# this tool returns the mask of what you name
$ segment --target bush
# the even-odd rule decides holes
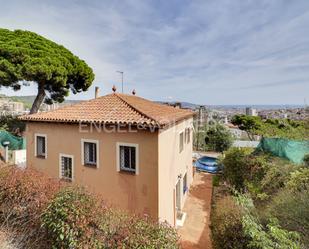
[[[244,235],[243,227],[242,222],[243,212],[241,208],[235,202],[231,196],[226,196],[217,201],[212,211],[211,218],[211,225],[212,237],[213,245],[215,249],[231,249],[235,248],[240,249],[246,249],[249,241],[247,236]]]
[[[203,127],[199,128],[194,134],[194,146],[195,150],[204,150],[222,152],[228,149],[232,146],[234,139],[234,138],[230,131],[224,126],[218,123],[214,123],[212,124],[208,124]]]
[[[15,236],[22,239],[23,248],[99,248],[168,248],[173,249],[179,247],[178,242],[179,238],[175,229],[164,223],[154,222],[150,218],[144,217],[133,216],[113,208],[106,207],[102,199],[82,188],[60,184],[58,181],[49,179],[43,175],[33,170],[26,170],[24,171],[13,168],[0,169],[0,226],[6,226],[18,234]]]
[[[309,227],[309,169],[305,168],[296,171],[292,173],[290,178],[285,187],[274,197],[272,201],[269,205],[266,215],[276,217],[279,221],[281,226],[287,229],[293,231],[297,231],[301,235],[301,239],[304,244],[309,244],[309,233],[308,235]]]
[[[303,160],[304,161],[304,165],[309,168],[309,154],[306,154]]]
[[[14,168],[5,167],[0,169],[0,223],[3,226],[9,227],[19,235],[18,237],[23,238],[22,242],[31,248],[37,245],[45,235],[41,228],[40,220],[42,212],[47,205],[49,201],[60,188],[60,184],[57,182],[52,180],[33,170],[28,169],[24,171]]]
[[[209,150],[217,151],[218,152],[222,152],[229,149],[232,146],[234,139],[231,133],[224,126],[220,124],[216,124],[216,125],[211,126],[206,130],[205,141],[206,148]]]
[[[247,177],[248,173],[247,155],[249,155],[251,151],[252,150],[244,149],[232,148],[226,152],[225,157],[221,162],[224,166],[223,176],[225,180],[231,184],[235,189],[239,191],[243,191],[245,188],[245,181]]]
[[[95,242],[93,241],[95,233],[96,218],[100,215],[95,199],[83,190],[78,188],[73,188],[69,187],[61,190],[42,213],[42,227],[46,229],[51,245],[55,248],[79,248],[92,247]]]
[[[295,171],[291,173],[290,177],[286,184],[286,186],[289,190],[293,192],[302,191],[309,191],[309,168],[304,168]]]
[[[105,237],[101,241],[100,248],[135,248],[148,249],[163,248],[174,249],[179,248],[178,241],[179,239],[176,230],[169,225],[165,223],[160,223],[152,221],[150,218],[145,217],[131,216],[123,215],[117,211],[107,210],[108,212],[102,216],[102,220],[100,224],[100,228]]]
[[[248,248],[257,249],[271,249],[275,248],[286,249],[300,249],[301,247],[299,236],[297,232],[285,230],[278,224],[278,220],[273,218],[269,219],[269,221],[264,227],[260,222],[257,215],[253,202],[250,197],[240,194],[236,194],[236,198],[237,202],[243,209],[243,216],[242,220],[243,230],[244,235],[248,237]]]
[[[273,195],[274,194],[278,191],[285,186],[286,182],[289,180],[291,173],[297,169],[297,166],[288,162],[287,160],[277,159],[278,158],[274,159],[268,163],[267,168],[265,175],[261,181],[261,187],[263,191],[269,195]]]
[[[218,187],[220,183],[220,178],[222,178],[218,175],[214,175],[212,178],[212,183],[213,187]]]
[[[289,161],[273,157],[267,154],[250,154],[250,150],[244,149],[232,148],[227,152],[225,157],[222,161],[224,168],[224,173],[223,173],[225,180],[229,182],[232,187],[241,192],[249,191],[254,199],[258,199],[263,200],[276,193],[280,188],[284,187],[292,172],[299,168],[295,165],[290,163]]]

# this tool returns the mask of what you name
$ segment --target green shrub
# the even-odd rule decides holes
[[[253,140],[253,135],[261,135],[265,137],[276,137],[292,139],[297,140],[305,140],[309,139],[309,132],[308,121],[297,121],[286,119],[271,119],[263,120],[259,117],[256,117],[244,115],[236,115],[232,118],[231,122],[236,125],[242,130],[247,132],[250,139]]]
[[[68,188],[59,192],[42,215],[42,227],[45,228],[50,239],[50,244],[55,248],[146,248],[167,248],[174,249],[178,248],[178,237],[176,231],[169,224],[155,222],[148,218],[128,215],[119,211],[103,207],[98,204],[98,199],[91,194],[82,189],[74,188]]]
[[[214,187],[218,187],[220,183],[220,178],[222,178],[218,175],[214,175],[212,178],[212,184]]]
[[[131,248],[152,249],[161,248],[174,249],[179,248],[178,241],[179,239],[176,230],[166,223],[160,223],[152,221],[151,219],[147,217],[129,216],[113,210],[109,210],[101,217],[101,221],[99,227],[102,235],[99,241],[99,248]]]
[[[236,194],[235,198],[238,204],[242,207],[243,211],[242,223],[244,236],[248,236],[248,248],[257,249],[271,249],[275,248],[286,249],[301,249],[300,237],[298,233],[293,231],[289,231],[284,229],[278,224],[278,220],[271,218],[267,224],[264,227],[260,222],[255,209],[253,202],[250,197],[242,194]]]
[[[22,245],[22,248],[85,248],[89,249],[112,248],[166,248],[175,249],[179,247],[178,241],[179,241],[176,230],[167,224],[153,221],[147,217],[141,217],[130,215],[114,208],[106,207],[103,201],[100,197],[88,192],[84,189],[74,186],[69,187],[55,180],[50,179],[39,173],[33,170],[19,170],[12,167],[0,168],[0,227],[4,226],[13,231],[15,236]]]
[[[303,160],[304,161],[304,165],[307,167],[309,167],[309,154],[306,154]]]
[[[232,146],[234,139],[234,138],[230,131],[224,126],[219,123],[215,122],[211,123],[199,128],[194,134],[194,146],[195,150],[204,150],[222,152],[228,149]]]
[[[216,125],[208,126],[207,128],[204,139],[207,150],[211,150],[219,152],[222,152],[227,150],[232,146],[234,139],[233,135],[224,126],[220,124],[214,124]]]
[[[270,204],[269,204],[267,212],[265,212],[265,215],[276,217],[279,221],[280,225],[287,230],[294,231],[298,232],[301,236],[302,243],[306,245],[309,245],[309,191],[307,190],[296,191],[292,191],[286,188],[282,190],[275,196]]]
[[[291,173],[290,177],[286,184],[286,186],[289,190],[293,192],[302,191],[309,191],[309,168],[302,168]]]
[[[225,157],[222,161],[224,167],[224,171],[223,175],[226,181],[228,181],[232,187],[241,192],[249,191],[253,199],[265,200],[277,192],[280,188],[284,187],[292,172],[299,168],[295,165],[290,163],[289,161],[273,157],[267,154],[250,154],[250,150],[244,149],[232,148],[227,152]]]
[[[249,241],[247,236],[244,235],[243,227],[242,222],[243,212],[241,208],[235,202],[231,196],[226,196],[219,200],[218,200],[213,209],[211,215],[211,225],[212,237],[213,245],[215,249],[231,249],[235,248],[240,249],[246,249]]]
[[[275,248],[286,249],[300,249],[301,246],[298,233],[285,230],[280,227],[277,220],[271,220],[267,225],[265,229],[255,217],[249,214],[243,216],[242,222],[244,229],[244,234],[250,238],[248,245],[248,248],[257,249],[271,249]]]
[[[279,159],[276,158],[269,162],[267,168],[266,172],[260,184],[261,184],[262,191],[268,194],[268,195],[272,195],[276,193],[278,191],[285,186],[286,182],[289,180],[291,173],[297,169],[297,166],[292,164],[289,162],[285,160]]]
[[[226,152],[225,157],[221,162],[224,166],[223,176],[225,180],[231,184],[235,189],[239,191],[243,191],[245,188],[245,181],[247,177],[248,173],[248,170],[247,157],[251,152],[253,150],[245,149],[232,148]]]
[[[78,188],[73,188],[69,187],[61,190],[55,197],[44,211],[42,214],[42,227],[45,228],[50,239],[50,242],[53,248],[83,248],[84,246],[93,244],[94,230],[93,224],[95,226],[97,216],[99,215],[95,199],[83,190]]]

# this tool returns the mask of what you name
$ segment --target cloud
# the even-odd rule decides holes
[[[1,27],[27,29],[41,34],[65,46],[84,60],[93,68],[96,75],[94,86],[100,85],[103,93],[109,93],[113,84],[119,86],[120,78],[116,71],[124,71],[125,91],[130,92],[134,87],[138,95],[157,100],[165,100],[170,96],[179,100],[209,104],[239,103],[239,101],[248,101],[254,103],[278,103],[289,98],[289,103],[302,103],[298,100],[308,97],[309,87],[305,80],[309,77],[309,36],[307,36],[309,24],[309,0],[293,1],[234,1],[224,0],[216,1],[162,0],[144,1],[140,0],[112,1],[85,1],[77,0],[59,1],[12,0],[1,3],[2,13],[0,17]],[[93,97],[93,87],[88,92],[69,97],[77,99]],[[22,90],[20,94],[33,93],[37,90],[34,87]],[[265,94],[264,87],[275,89],[271,94]]]
[[[287,85],[290,86],[294,86],[294,87],[300,84],[301,85],[305,84],[309,84],[309,79],[307,78],[305,79],[295,79],[283,81],[274,82],[270,82],[261,84],[257,84],[245,87],[239,88],[242,89],[253,89],[269,87],[278,87]]]

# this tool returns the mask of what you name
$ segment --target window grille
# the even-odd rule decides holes
[[[41,157],[45,157],[46,153],[46,141],[45,137],[41,136],[37,136],[36,139],[37,139],[36,143],[37,147],[36,150],[37,148],[37,156]]]
[[[120,169],[122,170],[134,172],[136,171],[136,148],[132,146],[120,146]]]
[[[96,165],[97,163],[97,144],[95,143],[88,142],[84,142],[84,164],[87,165]]]
[[[73,178],[72,162],[72,158],[70,157],[62,156],[61,159],[61,176],[63,179],[72,180]]]

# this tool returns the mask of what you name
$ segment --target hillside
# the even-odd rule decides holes
[[[11,99],[11,100],[16,102],[20,102],[24,103],[25,107],[30,109],[34,100],[36,96],[35,95],[23,96],[7,96],[2,94],[1,97],[3,97]],[[72,104],[80,102],[80,100],[66,100],[65,99],[64,104]]]

